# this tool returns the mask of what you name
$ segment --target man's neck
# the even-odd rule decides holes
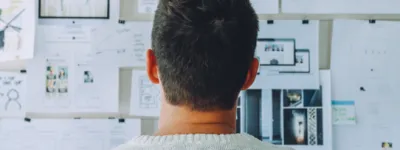
[[[235,133],[236,123],[235,119],[236,117],[236,109],[225,111],[215,111],[205,112],[193,111],[188,108],[184,107],[173,106],[169,104],[164,103],[161,109],[159,124],[159,130],[155,135],[163,135],[186,134],[231,134]]]

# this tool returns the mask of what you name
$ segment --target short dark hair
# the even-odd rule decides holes
[[[254,57],[258,31],[258,18],[249,0],[160,0],[155,15],[152,32],[152,48],[155,54],[156,60],[158,67],[160,79],[162,84],[166,99],[171,105],[183,105],[188,106],[193,110],[202,111],[221,110],[227,110],[232,109],[237,99],[237,97],[246,79],[246,77]]]

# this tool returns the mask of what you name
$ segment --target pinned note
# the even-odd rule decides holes
[[[356,124],[356,118],[355,105],[354,101],[335,100],[333,100],[332,103],[333,122],[333,124],[338,125],[343,125]]]

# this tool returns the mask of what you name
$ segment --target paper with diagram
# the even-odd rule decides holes
[[[337,126],[334,131],[336,135],[333,140],[336,149],[369,149],[372,147],[379,147],[382,141],[387,141],[399,144],[400,140],[397,138],[400,133],[397,129],[399,120],[397,114],[399,104],[397,87],[400,85],[398,78],[400,73],[396,68],[398,67],[397,62],[400,53],[397,40],[400,33],[400,23],[395,21],[378,21],[371,23],[367,20],[335,20],[333,24],[331,64],[333,88],[333,100],[354,100],[354,106],[356,109],[357,124],[349,126]],[[357,136],[366,133],[375,136]]]
[[[93,39],[92,42],[92,46],[93,56],[98,60],[103,60],[98,63],[103,63],[115,65],[122,67],[131,67],[136,66],[141,67],[145,66],[145,56],[146,50],[150,48],[151,42],[151,36],[152,22],[128,22],[124,24],[112,24],[112,23],[93,29],[92,34]]]
[[[282,0],[282,13],[289,13],[322,14],[395,14],[400,13],[400,10],[396,6],[400,5],[400,2],[396,0],[304,0],[300,1],[296,0]]]
[[[23,150],[25,149],[36,150],[109,150],[114,148],[117,146],[125,143],[136,136],[139,136],[141,132],[141,123],[139,119],[32,119],[28,121],[24,121],[23,119],[2,119],[0,122],[0,149],[5,150]]]
[[[34,51],[34,41],[36,25],[35,18],[35,2],[30,0],[2,0],[0,6],[0,61],[6,61],[22,59],[28,59],[33,57]]]
[[[159,116],[161,99],[160,94],[161,94],[160,85],[156,85],[152,83],[151,82],[148,78],[147,73],[143,70],[133,70],[132,73],[131,97],[130,104],[130,113],[131,115],[140,116]]]
[[[109,0],[39,0],[40,10],[39,9],[39,14],[40,18],[92,18],[107,19],[109,16],[109,6],[110,8]]]
[[[284,89],[288,88],[301,89],[307,88],[312,89],[319,89],[319,60],[318,58],[319,54],[318,50],[319,26],[319,21],[309,21],[309,23],[304,23],[300,20],[275,20],[272,24],[267,22],[266,20],[261,20],[259,24],[260,28],[258,36],[257,46],[255,55],[260,61],[260,65],[259,72],[254,83],[249,89],[266,89],[279,88]]]
[[[6,117],[23,116],[25,115],[26,107],[26,102],[25,104],[26,98],[26,74],[21,73],[17,72],[0,72],[0,117]]]

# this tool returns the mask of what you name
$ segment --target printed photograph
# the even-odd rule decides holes
[[[284,145],[307,145],[308,143],[307,113],[307,109],[306,109],[300,108],[302,109],[284,109]]]
[[[57,91],[56,87],[57,81],[57,76],[56,72],[55,67],[51,66],[47,66],[46,69],[46,93],[50,94],[51,93],[56,93]]]
[[[281,106],[282,102],[281,98],[282,90],[272,90],[272,119],[273,117],[272,125],[273,129],[272,130],[272,135],[271,140],[270,142],[274,144],[280,145],[284,144],[282,142],[282,128],[281,121],[282,119],[281,114],[282,108]]]
[[[382,150],[392,150],[392,146],[393,147],[391,142],[382,142]]]
[[[262,140],[262,130],[260,126],[262,122],[261,114],[262,108],[259,106],[261,106],[262,98],[262,90],[260,89],[249,89],[248,91],[247,89],[245,94],[246,98],[244,98],[246,101],[245,105],[241,105],[245,107],[245,108],[241,110],[244,111],[245,117],[244,119],[246,123],[245,128],[246,133],[251,135],[258,139]]]
[[[322,107],[322,87],[321,85],[320,89],[305,89],[303,90],[304,96],[304,107]]]
[[[241,125],[240,120],[241,122],[240,111],[240,107],[237,108],[236,119],[236,133],[240,133],[240,129]]]
[[[65,67],[61,66],[59,67],[58,68],[58,92],[61,93],[68,93],[68,67]]]
[[[317,122],[316,120],[317,124],[317,143],[315,144],[319,145],[323,145],[324,144],[323,139],[324,139],[323,136],[324,138],[323,129],[323,112],[322,108],[318,108],[317,111]]]
[[[303,105],[303,95],[302,90],[283,90],[283,97],[284,107],[302,107]]]
[[[93,76],[91,72],[86,70],[85,72],[84,70],[84,83],[93,83],[94,81]]]

